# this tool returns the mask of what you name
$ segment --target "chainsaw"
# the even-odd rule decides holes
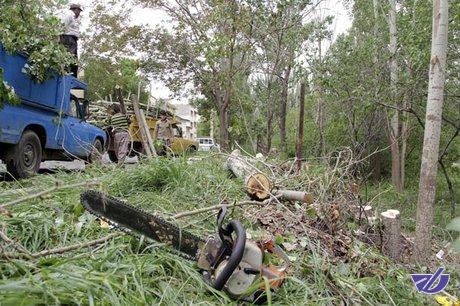
[[[284,252],[273,240],[253,241],[246,238],[246,230],[239,220],[231,220],[224,226],[226,211],[225,205],[217,215],[217,235],[203,239],[193,234],[183,230],[177,226],[143,210],[99,192],[90,190],[83,193],[81,197],[81,201],[86,210],[114,226],[131,234],[142,235],[150,239],[161,243],[173,249],[175,253],[189,260],[195,261],[206,282],[215,289],[224,291],[232,298],[249,302],[262,303],[266,301],[266,290],[275,291],[283,284],[286,270],[289,264],[289,258]],[[265,265],[264,260],[268,254],[282,262],[282,266]]]

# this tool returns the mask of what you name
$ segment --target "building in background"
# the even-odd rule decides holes
[[[151,107],[157,107],[163,110],[171,112],[172,114],[176,114],[176,105],[175,105],[169,101],[168,101],[164,99],[158,99],[151,96],[150,97],[149,103]]]
[[[180,120],[181,124],[182,132],[183,133],[182,137],[188,139],[196,139],[196,134],[193,134],[191,121],[190,120],[177,115],[174,117],[179,120]]]
[[[175,112],[176,116],[180,117],[181,121],[183,121],[182,126],[185,138],[196,139],[197,135],[197,126],[199,119],[198,110],[189,104],[175,104],[176,109]]]

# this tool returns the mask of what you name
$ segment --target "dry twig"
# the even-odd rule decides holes
[[[217,210],[225,206],[228,208],[245,206],[246,205],[257,205],[262,206],[270,204],[275,197],[273,197],[268,199],[261,202],[257,201],[247,201],[239,202],[231,204],[220,204],[203,208],[197,209],[195,210],[182,212],[174,215],[173,218],[177,218],[175,219],[182,218],[188,216],[210,211]]]
[[[60,184],[62,183],[57,182],[55,186],[37,193],[26,196],[6,203],[1,206],[0,207],[0,211],[4,211],[5,209],[3,208],[14,205],[33,199],[40,197],[58,190],[75,188],[82,187],[97,186],[101,184],[99,181],[89,181],[87,182],[82,182],[74,184],[64,185]]]
[[[2,239],[12,247],[19,252],[24,253],[25,256],[27,257],[31,257],[31,253],[24,247],[19,243],[13,240],[6,235],[5,231],[5,227],[4,226],[2,230],[0,230],[0,238]]]
[[[71,251],[96,245],[101,244],[109,240],[124,234],[125,233],[117,232],[108,235],[99,239],[94,240],[83,243],[53,249],[41,251],[36,253],[4,253],[2,257],[13,258],[24,258],[22,257],[31,258],[38,258],[56,254],[62,254]]]

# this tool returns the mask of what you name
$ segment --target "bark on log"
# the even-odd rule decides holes
[[[397,210],[393,210],[391,209],[381,213],[381,219],[383,230],[383,235],[382,248],[384,253],[390,257],[395,260],[399,260],[401,255],[402,248],[401,233],[401,225],[400,212]]]
[[[147,137],[148,130],[146,131],[144,123],[145,123],[142,119],[139,104],[137,98],[135,95],[133,95],[132,102],[135,115],[139,125],[139,130],[141,134],[142,143],[143,145],[144,151],[148,157],[152,157],[153,153],[150,147]]]
[[[281,196],[281,199],[283,199],[291,201],[297,201],[302,203],[311,204],[314,202],[314,198],[313,198],[312,194],[305,192],[301,191],[287,190],[278,190],[276,194]]]
[[[149,146],[151,152],[154,157],[157,157],[157,155],[153,140],[151,136],[149,127],[148,127],[145,115],[143,110],[141,108],[139,111],[141,117],[142,123],[146,132],[147,140],[147,142]]]
[[[239,149],[233,151],[230,155],[227,160],[227,166],[230,171],[237,177],[244,178],[246,191],[249,196],[250,197],[255,200],[264,200],[268,198],[273,188],[273,184],[269,178],[265,174],[258,172],[240,153]]]

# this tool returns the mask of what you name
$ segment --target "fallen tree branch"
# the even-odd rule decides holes
[[[225,206],[228,208],[245,206],[246,205],[257,205],[262,206],[270,204],[273,199],[272,197],[261,202],[259,201],[247,201],[239,202],[231,204],[220,204],[203,208],[198,209],[190,211],[181,212],[174,215],[173,218],[177,219],[189,216],[206,212],[220,209]]]
[[[312,204],[314,201],[313,195],[309,193],[301,191],[291,190],[285,190],[281,189],[276,192],[275,191],[275,195],[279,195],[282,198],[291,201],[298,201],[302,203]]]
[[[125,234],[121,232],[117,232],[108,235],[99,239],[94,240],[78,244],[47,250],[42,251],[35,253],[6,253],[2,254],[3,257],[12,258],[24,258],[22,257],[31,258],[37,258],[44,257],[49,255],[62,254],[71,251],[96,245],[101,244],[109,240],[122,235]]]
[[[5,228],[4,226],[2,230],[0,230],[0,238],[2,239],[12,247],[16,250],[22,253],[27,257],[31,257],[31,253],[23,246],[19,243],[8,237],[5,232]]]
[[[5,209],[3,208],[10,206],[18,204],[51,193],[55,191],[65,189],[69,189],[81,187],[97,186],[101,184],[99,181],[90,181],[86,182],[82,182],[74,184],[64,185],[60,184],[62,183],[57,182],[55,186],[37,193],[26,196],[6,203],[0,206],[0,211],[4,211]]]

